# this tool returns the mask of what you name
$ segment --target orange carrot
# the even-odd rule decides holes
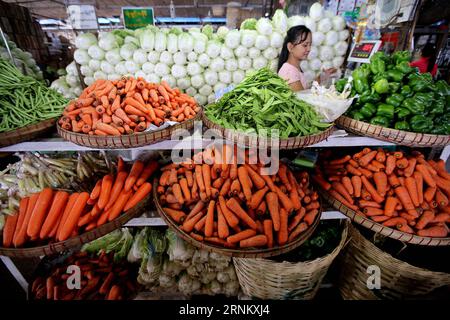
[[[229,235],[229,230],[228,225],[220,207],[217,203],[218,227],[217,225],[218,230],[218,234],[219,238],[224,239],[226,239]]]
[[[294,216],[289,223],[288,228],[288,232],[291,232],[293,229],[297,227],[297,226],[302,220],[306,213],[306,210],[303,206]]]
[[[362,182],[365,187],[372,197],[372,198],[375,202],[379,203],[383,202],[384,198],[381,196],[380,195],[369,181],[365,176],[362,176],[361,179]]]
[[[388,155],[386,161],[386,166],[385,173],[388,175],[392,174],[396,166],[396,158],[394,156],[390,155]]]
[[[195,168],[195,178],[200,191],[203,192],[205,192],[205,187],[203,178],[202,165],[196,165]]]
[[[300,234],[306,230],[308,229],[308,224],[305,222],[300,222],[302,223],[298,224],[296,228],[292,230],[292,231],[289,235],[288,242],[292,242],[295,238],[297,238],[299,234]]]
[[[108,217],[107,221],[111,221],[117,218],[123,211],[123,210],[127,204],[127,203],[133,194],[131,190],[129,191],[122,190],[122,191],[119,195],[119,196],[111,208],[106,211],[107,217]]]
[[[5,224],[3,230],[3,247],[7,247],[6,248],[10,247],[13,241],[14,234],[19,216],[19,213],[15,213],[14,215],[10,215],[6,216],[6,219]]]
[[[266,201],[269,211],[271,218],[272,218],[274,230],[278,232],[280,229],[280,216],[278,198],[277,194],[273,192],[268,192],[266,195]]]
[[[387,197],[384,210],[384,215],[387,216],[393,216],[396,207],[398,202],[398,199],[394,197]]]
[[[427,202],[431,202],[432,200],[435,196],[437,189],[436,187],[428,187],[425,191],[424,196],[424,200]]]
[[[336,191],[332,189],[330,190],[329,191],[330,195],[334,197],[335,199],[339,201],[343,204],[349,208],[353,210],[358,210],[358,207],[355,205],[348,202],[341,194]]]
[[[405,186],[415,207],[417,207],[420,205],[417,188],[416,182],[414,178],[412,177],[407,177],[405,180]]]
[[[262,177],[248,165],[246,164],[244,165],[247,170],[248,174],[254,185],[256,189],[262,189],[265,185],[266,183]]]
[[[104,208],[104,210],[109,210],[113,205],[119,196],[122,190],[125,183],[125,181],[128,175],[128,173],[124,171],[119,171],[117,174],[114,184],[110,190],[109,200]]]
[[[248,203],[252,199],[252,195],[250,181],[251,183],[250,178],[247,170],[245,166],[240,166],[238,169],[238,176],[242,189],[243,192]],[[252,209],[256,209],[257,206],[256,206]],[[262,198],[264,196],[261,196],[261,200]]]
[[[281,203],[288,213],[289,215],[294,209],[294,205],[290,199],[279,187],[275,186],[275,191]]]
[[[428,186],[432,187],[436,187],[436,182],[433,178],[430,172],[426,166],[422,164],[417,164],[416,166],[416,170],[421,173],[424,181]]]
[[[381,204],[377,203],[373,201],[361,200],[359,200],[359,206],[363,208],[368,207],[378,208],[382,208]]]
[[[345,167],[348,172],[349,173],[353,175],[360,176],[362,176],[362,173],[358,167],[358,169],[351,165],[352,164],[347,164],[346,167]]]
[[[374,221],[380,223],[388,220],[392,218],[389,216],[381,215],[383,216],[371,216],[370,218]]]
[[[423,229],[430,223],[434,220],[435,216],[436,215],[432,212],[434,211],[427,210],[423,212],[423,213],[419,218],[415,227],[415,228],[419,230]]]
[[[59,239],[62,229],[66,221],[68,216],[76,201],[79,195],[79,193],[72,193],[70,195],[61,217],[56,234],[56,239]]]
[[[357,198],[359,198],[361,196],[361,192],[362,182],[360,177],[358,176],[352,176],[351,180],[354,192],[354,196]]]
[[[385,212],[381,209],[372,207],[365,207],[363,210],[363,211],[365,215],[370,217],[371,216],[383,215],[384,213]]]
[[[98,180],[95,186],[91,192],[90,197],[92,200],[96,200],[99,196],[100,195],[101,187],[102,180]]]
[[[387,175],[383,172],[375,172],[373,177],[377,191],[381,197],[384,197],[387,191],[388,183],[388,179]]]
[[[324,180],[321,176],[315,175],[313,175],[312,178],[320,187],[327,191],[331,188],[331,184]]]
[[[130,191],[142,173],[144,169],[144,164],[141,160],[136,160],[133,165],[128,176],[126,180],[125,179],[124,189],[126,192]]]
[[[247,239],[256,235],[256,231],[252,229],[246,229],[242,231],[233,235],[227,237],[226,241],[231,244],[235,244],[243,240]]]
[[[85,192],[81,192],[78,196],[70,211],[64,224],[62,227],[59,239],[61,242],[69,238],[77,224],[80,217],[86,205],[89,198],[89,193]]]
[[[202,174],[204,186],[207,197],[211,197],[211,169],[209,165],[205,163],[205,164],[202,165]]]
[[[388,180],[390,185],[394,188],[395,188],[401,185],[399,178],[394,174],[392,174],[388,176]]]
[[[401,217],[396,217],[392,218],[383,222],[383,225],[389,227],[397,227],[405,225],[407,225],[407,220]]]
[[[426,229],[419,230],[417,233],[419,236],[428,237],[446,237],[448,233],[448,229],[446,227],[442,226],[433,226]]]
[[[406,210],[412,210],[414,209],[414,205],[408,192],[406,188],[402,186],[398,186],[400,187],[395,188],[395,193],[399,199],[403,206]]]
[[[215,205],[215,201],[213,200],[212,199],[209,203],[207,211],[206,219],[205,224],[205,235],[206,237],[210,237],[213,235],[214,229],[214,217]]]
[[[238,202],[235,198],[232,198],[227,201],[226,202],[226,207],[227,207],[236,215],[247,225],[251,228],[256,230],[256,224],[254,220],[244,211]]]
[[[423,203],[424,199],[423,188],[423,178],[421,173],[417,171],[416,170],[413,174],[413,176],[415,180],[417,188],[418,195],[418,199],[420,204]]]
[[[341,181],[342,181],[342,185],[344,186],[348,193],[348,194],[353,195],[354,193],[354,191],[352,183],[350,178],[346,176],[344,176]]]
[[[375,157],[378,162],[384,163],[386,160],[386,155],[383,149],[379,148],[377,152],[377,153],[376,157]]]
[[[347,190],[342,183],[338,182],[333,182],[332,184],[332,188],[343,196],[347,201],[348,202],[352,204],[354,203],[353,199]]]
[[[173,210],[169,209],[171,208],[164,208],[164,211],[170,215],[172,219],[178,223],[183,223],[182,227],[185,232],[191,232],[194,228],[197,223],[202,219],[206,219],[205,213],[207,213],[203,210],[199,211],[196,215],[189,219],[185,219],[185,214],[183,211]]]
[[[113,135],[120,135],[120,134],[119,130],[118,130],[112,126],[108,124],[100,122],[97,122],[96,127],[96,129],[100,130],[108,134]]]
[[[264,188],[259,190],[252,195],[251,200],[249,203],[249,207],[252,209],[257,209],[260,204],[263,200],[265,195],[269,189],[268,187],[264,187]]]
[[[143,183],[138,189],[132,196],[126,204],[123,210],[123,211],[127,211],[135,206],[141,201],[150,193],[152,189],[152,185],[148,182]]]
[[[255,236],[248,238],[239,242],[239,246],[242,248],[253,247],[261,247],[266,245],[267,243],[267,237],[264,235],[255,235]]]
[[[27,230],[27,235],[31,238],[36,238],[39,234],[42,226],[44,222],[49,209],[52,203],[53,197],[53,190],[50,188],[44,188],[40,193],[28,223]]]
[[[105,175],[102,180],[102,183],[100,195],[98,199],[98,203],[97,204],[100,209],[104,209],[108,203],[109,199],[110,199],[113,180],[113,179],[112,175]]]
[[[234,227],[236,227],[239,223],[239,221],[235,214],[229,210],[225,200],[225,199],[221,194],[218,199],[219,199],[219,204],[223,214],[229,226],[233,228]]]
[[[363,156],[358,160],[358,162],[361,167],[365,167],[376,157],[377,153],[377,151],[373,150],[375,151],[371,151]]]
[[[44,222],[40,231],[40,238],[45,239],[51,232],[54,228],[57,222],[61,217],[66,206],[69,198],[69,194],[64,191],[56,191],[55,195],[47,216]]]
[[[435,199],[439,206],[444,207],[448,206],[449,202],[448,197],[439,189],[436,190]]]
[[[264,233],[267,239],[267,245],[269,248],[273,247],[273,229],[272,220],[268,219],[266,219],[263,221],[263,225]]]

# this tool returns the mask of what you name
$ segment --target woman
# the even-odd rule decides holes
[[[410,66],[418,68],[420,73],[424,73],[429,72],[434,77],[435,77],[437,72],[436,55],[437,55],[436,48],[433,44],[429,43],[428,43],[422,48],[421,52],[421,56],[422,57],[417,60],[410,63]]]
[[[281,78],[285,79],[293,91],[298,91],[308,89],[304,75],[300,67],[300,63],[302,60],[306,60],[311,49],[312,41],[312,33],[308,28],[302,25],[296,26],[289,29],[285,38],[278,62],[278,74]],[[336,69],[332,68],[325,70],[325,74],[328,76],[336,72]],[[319,81],[320,76],[315,80]]]

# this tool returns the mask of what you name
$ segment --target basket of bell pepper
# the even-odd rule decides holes
[[[429,73],[420,74],[416,68],[410,67],[409,62],[412,55],[407,51],[399,51],[390,56],[380,52],[375,53],[372,57],[369,64],[364,64],[352,72],[353,84],[351,95],[358,97],[345,115],[356,120],[399,130],[421,133],[429,133],[439,135],[450,135],[450,86],[444,80],[434,81]],[[339,92],[348,79],[342,79],[336,83],[336,87]]]

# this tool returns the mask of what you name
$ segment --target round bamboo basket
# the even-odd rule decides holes
[[[343,298],[347,300],[411,299],[418,298],[421,296],[429,294],[434,290],[441,287],[450,285],[450,273],[436,272],[413,266],[403,261],[397,259],[385,252],[381,250],[368,240],[354,227],[350,227],[349,234],[351,240],[338,259],[341,271],[338,280],[339,290]],[[380,289],[369,289],[367,285],[375,283],[369,277],[375,273],[368,273],[368,266],[376,266],[380,268]]]
[[[371,137],[381,140],[401,145],[413,147],[443,147],[450,144],[450,135],[438,135],[421,133],[417,133],[393,129],[367,123],[362,121],[358,121],[345,116],[340,116],[335,122],[338,126],[346,130],[359,135]]]
[[[349,221],[345,220],[339,244],[330,254],[310,261],[293,263],[285,261],[278,262],[267,259],[255,259],[233,258],[233,261],[242,290],[247,295],[261,299],[294,299],[309,300],[314,298],[327,271],[333,261],[345,245],[347,238]]]
[[[389,227],[384,226],[370,219],[365,217],[362,213],[359,213],[349,208],[331,196],[325,191],[318,189],[322,196],[337,210],[343,213],[353,221],[375,232],[383,235],[406,243],[418,245],[429,246],[446,246],[450,245],[450,237],[440,238],[424,237],[411,234],[399,231]]]
[[[19,258],[24,258],[51,255],[73,249],[107,234],[119,228],[132,218],[141,214],[149,198],[149,197],[144,199],[134,207],[112,221],[106,223],[97,228],[66,240],[49,244],[44,246],[25,248],[8,248],[0,247],[0,255],[2,255]]]
[[[79,145],[99,149],[122,149],[139,147],[156,143],[160,141],[170,139],[175,131],[181,129],[191,130],[194,126],[194,122],[201,120],[201,111],[194,118],[169,127],[161,130],[146,132],[142,132],[129,135],[111,136],[102,136],[71,132],[62,128],[58,123],[57,126],[57,130],[59,135],[64,139]]]
[[[20,128],[10,131],[0,133],[0,147],[4,147],[22,142],[31,140],[45,133],[53,128],[55,124],[57,119],[53,118],[54,119],[50,119],[34,124],[33,124]]]
[[[216,134],[225,139],[247,147],[269,148],[288,149],[295,149],[304,147],[318,143],[328,138],[333,131],[333,126],[331,126],[322,132],[314,135],[293,137],[285,139],[272,139],[265,137],[258,136],[257,134],[246,134],[232,129],[228,129],[216,124],[207,118],[203,112],[202,120],[207,128],[213,130]]]
[[[251,258],[261,258],[279,255],[290,251],[301,245],[303,243],[312,235],[319,223],[322,211],[322,207],[319,208],[319,212],[313,224],[305,231],[299,235],[297,239],[283,246],[263,249],[234,249],[226,248],[203,242],[201,242],[193,238],[188,234],[180,229],[179,225],[174,222],[165,212],[160,204],[157,192],[158,183],[156,178],[153,187],[153,198],[157,211],[169,227],[173,229],[177,234],[181,238],[192,245],[200,249],[225,255],[234,257]]]

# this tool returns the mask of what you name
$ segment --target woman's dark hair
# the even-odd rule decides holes
[[[422,57],[428,58],[428,61],[427,72],[432,72],[433,69],[436,61],[437,51],[435,46],[431,43],[427,43],[422,49],[421,52]]]
[[[308,27],[302,25],[298,25],[298,26],[291,27],[287,32],[287,34],[284,40],[283,46],[279,57],[278,68],[277,70],[279,71],[284,63],[288,60],[289,54],[288,48],[287,47],[288,43],[291,43],[295,45],[300,44],[306,40],[309,34],[311,34],[311,30],[307,28]]]

